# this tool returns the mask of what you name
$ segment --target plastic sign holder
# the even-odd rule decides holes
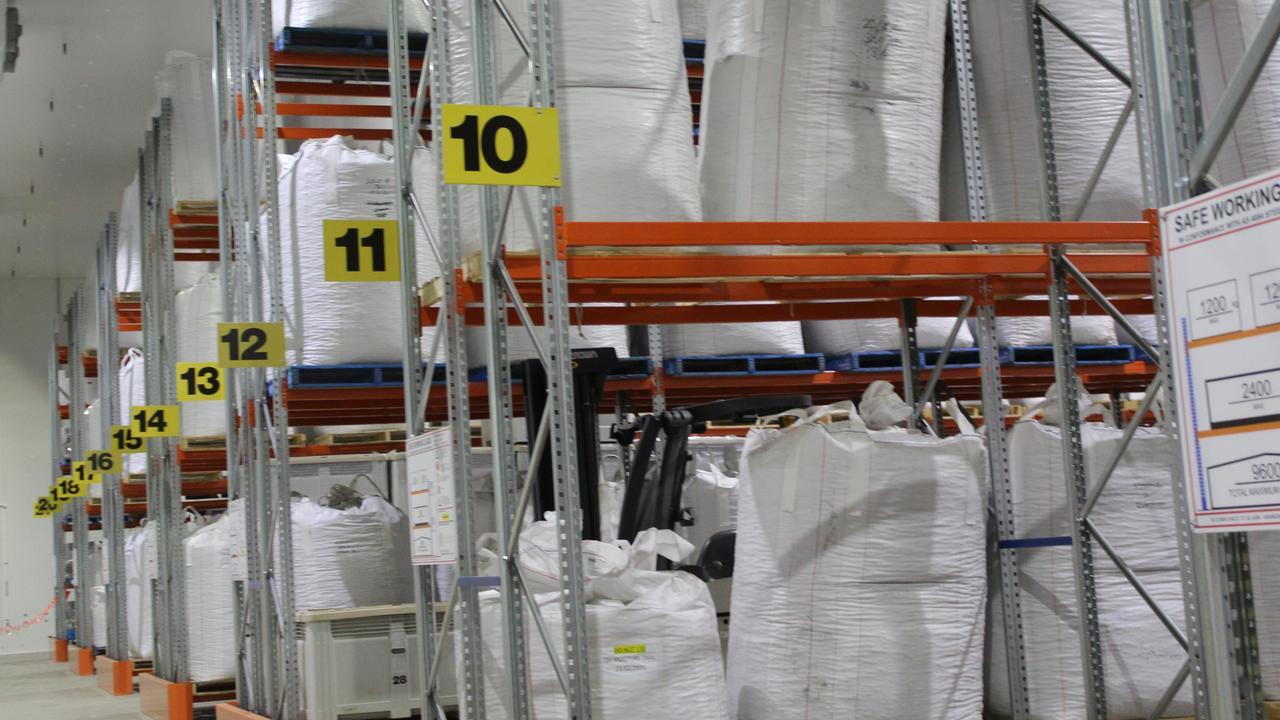
[[[1180,449],[1186,471],[1192,525],[1197,532],[1222,532],[1280,527],[1280,223],[1280,172],[1243,181],[1160,211],[1168,332],[1177,406],[1181,423]]]

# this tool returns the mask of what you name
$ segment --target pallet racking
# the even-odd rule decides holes
[[[1199,105],[1189,11],[1184,0],[1126,0],[1131,66],[1126,74],[1035,0],[1017,4],[1035,66],[1030,87],[1040,111],[1042,222],[988,222],[965,0],[950,0],[970,223],[574,223],[558,215],[558,191],[542,190],[542,232],[536,257],[501,253],[502,190],[483,192],[485,247],[478,260],[461,256],[456,188],[440,184],[441,225],[427,232],[445,272],[423,288],[414,277],[414,219],[425,224],[408,171],[428,92],[436,106],[450,102],[449,15],[435,2],[427,72],[409,56],[402,0],[389,0],[388,59],[285,49],[274,45],[270,0],[223,0],[214,7],[221,188],[216,249],[223,271],[224,317],[230,322],[282,319],[275,142],[347,133],[362,139],[391,139],[396,149],[402,278],[403,388],[289,388],[283,371],[238,370],[228,373],[227,492],[248,505],[249,575],[242,592],[240,705],[271,717],[298,717],[296,646],[293,642],[288,469],[288,429],[291,416],[299,425],[404,420],[411,437],[431,418],[452,427],[462,537],[468,537],[471,419],[490,421],[500,541],[507,551],[499,578],[478,577],[474,554],[464,541],[448,606],[461,636],[463,701],[480,717],[486,691],[509,696],[515,717],[529,717],[531,699],[518,671],[500,688],[483,687],[476,595],[482,587],[501,588],[506,667],[522,667],[526,636],[564,645],[559,675],[574,718],[592,717],[576,517],[578,505],[568,326],[574,323],[651,324],[652,376],[610,380],[609,390],[629,393],[635,409],[788,389],[825,399],[848,398],[874,379],[896,379],[919,417],[942,388],[958,399],[981,399],[988,431],[1006,635],[1014,718],[1029,717],[1018,586],[1017,543],[1008,473],[1003,397],[1042,394],[1053,381],[1066,399],[1081,384],[1094,391],[1146,393],[1125,430],[1131,436],[1170,377],[1160,345],[1137,342],[1146,360],[1080,369],[1069,339],[1072,316],[1105,312],[1126,327],[1125,312],[1164,311],[1155,218],[1121,224],[1064,221],[1056,174],[1044,33],[1062,32],[1133,90],[1092,179],[1094,183],[1131,115],[1139,127],[1150,205],[1166,205],[1195,194],[1280,31],[1280,4],[1268,16],[1222,104],[1205,124]],[[1189,652],[1186,667],[1171,682],[1166,701],[1189,679],[1200,717],[1263,717],[1245,535],[1194,536],[1185,518],[1181,469],[1174,476],[1184,593],[1184,627],[1134,586]],[[899,370],[745,377],[695,377],[665,374],[659,323],[898,316],[904,339]],[[148,402],[172,401],[172,261],[212,258],[210,224],[174,212],[166,190],[169,110],[164,103],[141,157],[147,286],[140,301],[116,297],[107,269],[114,261],[115,223],[109,221],[100,250],[100,325],[107,330],[98,354],[107,429],[113,417],[116,330],[143,329],[148,349]],[[507,327],[549,325],[550,343],[534,342],[548,372],[549,400],[533,444],[550,445],[561,534],[564,635],[548,638],[535,605],[527,603],[535,628],[524,628],[526,600],[514,550],[521,504],[512,428],[519,395],[505,360]],[[185,681],[179,448],[170,440],[151,444],[147,485],[148,514],[161,530],[156,675],[177,684]],[[1096,546],[1124,572],[1126,566],[1088,516],[1107,480],[1088,483],[1079,434],[1066,432],[1063,449],[1076,516],[1071,541],[1081,632],[1081,664],[1091,720],[1106,717],[1106,678],[1092,577]],[[501,0],[472,0],[476,102],[492,102],[496,87],[488,51],[499,33],[513,31],[530,58],[532,105],[555,106],[551,2],[529,0],[527,34]],[[772,257],[662,252],[674,246],[932,244],[972,246],[971,253]],[[950,341],[930,367],[914,347],[914,317],[976,317],[977,367],[947,367]],[[1010,366],[994,339],[997,316],[1046,313],[1053,322],[1052,366]],[[59,407],[58,373],[64,362],[72,379],[68,417],[73,455],[79,456],[81,324],[78,296],[50,350],[50,406]],[[103,489],[102,517],[113,568],[121,568],[125,500],[118,476]],[[420,329],[432,323],[446,342],[444,398],[432,397],[434,368],[423,368]],[[390,117],[391,129],[278,127],[278,117]],[[442,634],[420,633],[424,713],[444,717],[432,688]],[[123,580],[109,579],[108,656],[125,660]],[[467,325],[485,326],[492,367],[484,379],[470,379],[463,335]],[[67,639],[66,547],[61,518],[54,525],[58,639]],[[339,97],[390,97],[390,107],[276,102],[276,92]],[[426,568],[416,568],[418,627],[434,627],[435,576]],[[85,501],[76,501],[71,522],[78,575],[86,566],[89,520]],[[62,427],[54,413],[52,472],[62,474]],[[1042,251],[1012,254],[989,252],[991,246],[1032,242]],[[77,602],[76,632],[91,631],[87,603]],[[619,258],[600,249],[649,248],[646,256]],[[377,73],[376,88],[332,81]],[[1064,428],[1079,425],[1074,403],[1064,402]],[[1101,254],[1073,254],[1068,245],[1113,249]],[[1049,290],[1047,303],[1012,299]],[[63,332],[71,363],[58,357]]]

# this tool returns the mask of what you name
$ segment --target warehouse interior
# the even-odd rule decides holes
[[[0,0],[0,438],[0,717],[327,720],[367,718],[802,720],[1267,720],[1280,712],[1280,278],[1280,57],[1280,3],[1269,0],[610,0]]]

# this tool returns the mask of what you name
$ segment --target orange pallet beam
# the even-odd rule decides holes
[[[316,81],[276,80],[275,86],[277,93],[281,95],[305,95],[328,96],[364,97],[390,98],[390,84],[360,83],[353,81],[342,82]]]
[[[197,225],[184,225],[172,229],[175,240],[217,240],[218,236],[218,227],[215,225],[211,226]]]
[[[571,310],[574,325],[616,325],[734,323],[804,320],[882,319],[900,317],[901,304],[897,301],[794,303],[788,302],[723,305],[645,306],[574,306]],[[1047,313],[1047,301],[1016,300],[996,302],[998,317],[1043,316]],[[955,318],[962,308],[962,301],[924,300],[917,303],[917,316]],[[1152,313],[1153,305],[1151,299],[1138,298],[1112,301],[1123,312],[1133,314]],[[1071,314],[1099,316],[1105,313],[1102,307],[1091,300],[1078,299],[1071,302]],[[468,306],[465,311],[465,324],[481,327],[484,322],[484,307]],[[424,327],[435,326],[439,308],[423,306],[420,310],[420,321]],[[543,323],[542,307],[531,305],[528,309],[531,320],[539,326]],[[508,311],[508,324],[514,327],[522,321],[514,309]]]
[[[277,114],[283,116],[331,117],[354,117],[391,118],[391,105],[347,104],[312,103],[280,102],[275,105]],[[257,112],[261,114],[261,105],[257,105]]]
[[[170,227],[175,229],[183,227],[217,227],[219,223],[219,216],[215,213],[181,213],[171,209],[168,215],[168,219]]]
[[[379,140],[390,139],[392,135],[390,129],[347,128],[337,127],[315,128],[288,127],[281,127],[276,130],[279,139],[294,140],[322,139],[338,135],[349,136],[357,140]],[[425,140],[431,140],[429,131],[422,131],[422,135]],[[263,135],[260,127],[257,132],[260,139]]]
[[[227,490],[227,482],[225,478],[218,479],[185,481],[181,482],[181,491],[184,496],[193,497],[201,497],[226,495]],[[127,500],[145,499],[146,495],[146,484],[139,482],[125,482],[120,484],[122,496]]]
[[[1070,244],[1115,245],[1150,244],[1153,240],[1152,224],[1144,221],[1112,222],[943,222],[917,221],[799,222],[574,222],[560,220],[557,224],[559,235],[570,248],[593,247],[657,247],[831,246],[992,245],[1063,245]]]
[[[664,282],[671,280],[786,277],[825,278],[915,277],[915,283],[922,276],[970,278],[997,275],[1023,275],[1048,277],[1050,265],[1048,255],[969,253],[947,253],[760,255],[713,255],[673,254],[647,255],[570,255],[566,262],[569,279]],[[1069,258],[1084,274],[1150,274],[1150,259],[1147,255],[1112,253],[1071,254]],[[507,257],[507,266],[516,281],[532,281],[541,279],[541,262],[536,256],[519,255]],[[1043,293],[1048,280],[1040,285]]]

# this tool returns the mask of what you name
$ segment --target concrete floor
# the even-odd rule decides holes
[[[133,720],[147,717],[139,713],[139,699],[137,695],[114,697],[99,689],[93,676],[78,676],[71,673],[67,663],[54,663],[47,652],[40,653],[0,655],[0,718],[12,719],[71,720]]]

